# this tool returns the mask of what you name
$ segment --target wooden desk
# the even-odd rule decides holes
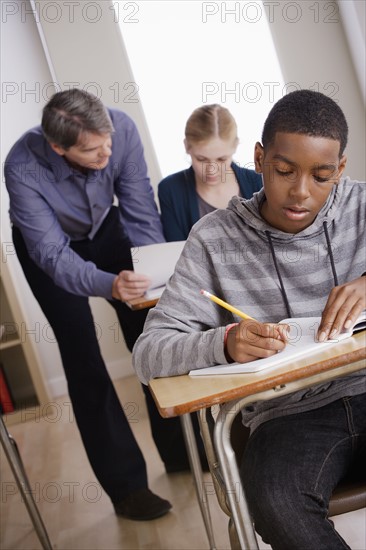
[[[159,299],[160,298],[146,299],[143,295],[142,297],[136,298],[131,300],[127,302],[124,303],[133,310],[139,310],[154,307],[157,303]]]
[[[220,403],[220,410],[216,419],[214,431],[214,442],[226,488],[229,502],[241,547],[250,549],[259,548],[253,532],[248,508],[243,492],[237,493],[241,483],[234,453],[230,441],[230,431],[234,418],[245,405],[260,400],[267,400],[327,381],[366,368],[366,330],[325,349],[318,354],[276,367],[256,373],[194,377],[186,375],[151,380],[150,387],[160,413],[164,418],[183,414],[182,419],[189,418],[189,412],[198,411]],[[189,423],[184,423],[190,450],[193,456],[193,462],[197,457],[197,451]],[[200,486],[202,491],[202,472],[199,467],[193,469],[198,495]],[[206,526],[210,527],[209,518],[204,518]],[[211,547],[214,548],[213,536],[211,531]],[[201,508],[203,515],[208,512]]]

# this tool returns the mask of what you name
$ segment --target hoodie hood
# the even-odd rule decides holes
[[[310,236],[316,236],[324,231],[324,222],[328,225],[335,217],[342,199],[343,190],[342,179],[338,184],[334,185],[328,198],[312,224],[299,233],[293,234],[287,233],[275,228],[264,220],[260,213],[261,207],[265,199],[265,191],[262,189],[253,195],[252,199],[246,200],[240,197],[236,196],[232,198],[228,205],[228,209],[236,213],[248,225],[254,229],[263,239],[267,239],[266,232],[270,232],[274,241],[284,241],[288,242],[295,239],[307,238]]]
[[[341,201],[343,186],[339,184],[334,185],[325,203],[312,224],[303,230],[295,234],[290,234],[277,229],[267,223],[260,214],[261,207],[265,199],[265,195],[264,188],[255,194],[251,200],[246,201],[238,197],[234,197],[229,204],[228,208],[233,211],[248,225],[256,231],[260,239],[267,240],[272,258],[283,300],[287,313],[289,319],[291,316],[291,309],[282,274],[276,255],[276,246],[281,245],[284,241],[287,243],[291,242],[299,244],[301,240],[306,240],[310,237],[314,237],[321,235],[326,243],[333,279],[334,286],[338,286],[338,278],[328,228],[328,224],[332,222],[339,208]]]

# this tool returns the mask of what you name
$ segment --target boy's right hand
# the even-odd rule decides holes
[[[288,341],[288,325],[282,324],[263,323],[253,320],[243,320],[237,325],[231,328],[227,334],[226,347],[225,352],[234,362],[245,363],[260,358],[265,358],[271,356],[284,349]]]

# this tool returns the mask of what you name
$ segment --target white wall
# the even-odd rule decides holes
[[[356,179],[365,180],[366,174],[365,151],[366,147],[365,140],[366,132],[364,103],[357,75],[352,61],[348,44],[343,28],[341,15],[336,1],[320,0],[313,2],[305,1],[289,2],[285,0],[280,0],[268,3],[273,9],[267,11],[270,27],[286,83],[294,83],[293,87],[312,88],[331,96],[337,101],[345,113],[349,126],[349,141],[347,149],[348,162],[345,173]],[[365,45],[364,40],[358,53],[361,58],[364,54]],[[348,0],[344,5],[347,12]]]
[[[2,168],[7,153],[18,137],[29,128],[38,124],[44,102],[42,91],[52,94],[53,87],[47,87],[52,80],[39,38],[33,15],[24,2],[16,1],[1,4],[2,15],[1,20],[2,41],[1,56],[2,95],[1,100],[1,160]],[[48,324],[32,294],[24,277],[12,244],[10,223],[8,212],[9,202],[3,176],[1,183],[1,243],[2,247],[1,272],[9,272],[18,294],[18,300],[25,326],[26,337],[34,343],[34,349],[41,372],[47,381],[63,379],[63,373],[57,345],[48,329]]]
[[[358,82],[365,106],[366,106],[366,75],[365,71],[366,65],[366,4],[364,0],[338,0],[338,4],[343,26],[347,39],[352,60],[358,80]]]

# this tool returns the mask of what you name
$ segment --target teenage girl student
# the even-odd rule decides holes
[[[161,217],[166,241],[186,240],[192,226],[204,215],[219,208],[225,208],[232,196],[238,195],[244,198],[251,198],[254,192],[259,191],[262,186],[261,176],[254,171],[240,166],[233,161],[233,156],[237,149],[238,144],[237,127],[235,120],[229,110],[217,104],[201,106],[194,110],[186,122],[184,143],[187,154],[191,157],[192,167],[168,176],[161,181],[158,187],[158,194],[161,211]]]

